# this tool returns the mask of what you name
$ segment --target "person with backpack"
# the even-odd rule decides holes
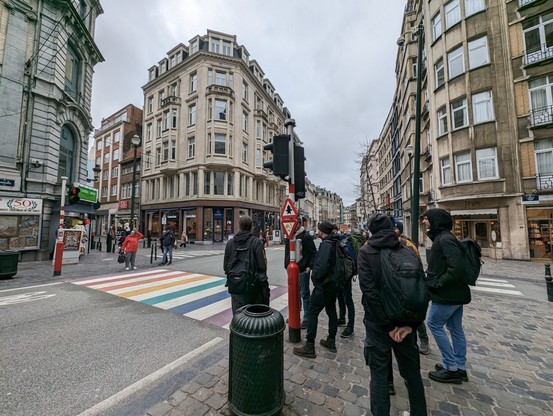
[[[310,302],[310,288],[309,286],[310,274],[313,267],[314,260],[317,250],[312,236],[306,228],[307,224],[307,218],[303,218],[299,220],[301,225],[296,234],[296,240],[300,240],[301,256],[297,262],[300,273],[300,297],[302,301],[303,311],[303,318],[300,327],[302,329],[307,329],[307,311],[309,310]],[[290,249],[289,240],[286,240],[285,247],[285,260],[284,267],[287,268],[290,260]]]
[[[175,243],[175,236],[172,230],[170,228],[165,230],[161,240],[163,256],[162,261],[159,265],[171,265],[173,257],[173,250]]]
[[[366,335],[364,346],[365,363],[370,367],[370,403],[371,411],[374,416],[390,416],[389,379],[388,373],[391,363],[391,351],[393,350],[400,372],[406,383],[409,399],[411,416],[427,416],[427,411],[424,387],[420,371],[420,358],[415,335],[416,329],[424,319],[428,302],[424,280],[424,272],[422,264],[416,255],[400,244],[389,217],[381,213],[375,213],[369,219],[369,230],[371,234],[366,244],[360,248],[357,261],[358,274],[362,297]],[[402,259],[397,268],[389,266],[388,262],[397,257]],[[396,299],[409,299],[404,304],[396,305]],[[399,270],[402,274],[394,275],[394,270]],[[397,280],[399,284],[394,292],[394,284]],[[403,273],[407,274],[409,279],[403,278]],[[410,281],[403,283],[401,279]]]
[[[239,231],[233,238],[229,240],[225,248],[223,267],[227,280],[226,285],[231,296],[232,311],[233,315],[243,306],[251,304],[260,304],[269,305],[270,296],[270,292],[267,274],[267,263],[265,251],[262,241],[258,238],[253,236],[252,231],[253,222],[250,216],[241,216],[238,223]]]
[[[471,302],[471,291],[465,280],[464,253],[461,244],[452,232],[453,223],[450,213],[440,208],[432,208],[423,213],[423,223],[427,229],[427,235],[433,242],[427,264],[426,277],[431,304],[427,321],[428,326],[442,355],[442,363],[435,364],[435,371],[429,372],[429,378],[438,382],[460,384],[464,381],[468,381],[466,370],[466,339],[463,328],[463,306]],[[446,325],[451,335],[451,343],[444,328]]]
[[[327,339],[320,339],[320,345],[334,353],[337,352],[335,341],[337,330],[336,296],[337,290],[336,277],[333,272],[336,264],[336,257],[335,252],[339,237],[333,233],[335,225],[327,221],[318,224],[319,235],[322,240],[314,259],[311,275],[311,279],[314,286],[310,298],[310,304],[307,316],[307,324],[306,343],[301,347],[295,347],[292,352],[296,355],[308,358],[316,358],[315,345],[315,341],[317,333],[318,319],[320,313],[324,308],[329,319],[329,326]]]
[[[403,234],[404,227],[402,222],[394,219],[392,222],[394,223],[394,230],[398,236],[399,240],[403,244],[407,247],[413,250],[417,255],[420,259],[420,254],[418,249],[414,243],[412,242],[410,238]],[[417,334],[420,342],[419,349],[420,354],[426,355],[430,354],[431,350],[430,348],[426,325],[425,325],[424,320],[417,329]]]
[[[341,338],[350,338],[355,334],[354,330],[355,316],[355,308],[352,296],[352,282],[353,276],[357,274],[355,254],[351,242],[349,242],[347,234],[338,234],[340,241],[336,244],[340,244],[344,251],[349,257],[352,262],[353,268],[351,276],[344,276],[342,282],[337,286],[338,314],[338,326],[345,326],[345,328],[340,335]],[[347,323],[346,320],[346,310],[347,312]]]

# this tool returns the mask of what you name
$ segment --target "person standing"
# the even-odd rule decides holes
[[[225,248],[223,264],[224,271],[227,276],[233,267],[237,267],[233,263],[236,258],[235,253],[238,249],[249,248],[248,254],[253,259],[252,272],[255,273],[255,281],[253,286],[245,293],[241,293],[231,294],[232,311],[233,315],[243,306],[251,304],[260,304],[269,305],[270,296],[270,292],[267,274],[267,263],[266,256],[262,241],[258,238],[254,237],[252,233],[252,219],[248,216],[241,216],[239,220],[239,231],[233,238],[229,240]]]
[[[175,244],[175,235],[171,229],[166,229],[163,235],[162,240],[162,248],[163,256],[162,261],[159,265],[171,265],[173,257],[173,248]]]
[[[316,358],[315,347],[315,341],[317,333],[318,319],[320,313],[324,308],[329,319],[329,326],[327,339],[320,339],[320,345],[332,352],[337,353],[335,340],[337,329],[336,296],[337,292],[337,286],[331,277],[336,260],[335,255],[335,245],[340,243],[337,235],[332,233],[335,225],[326,221],[318,224],[319,235],[322,239],[321,243],[314,259],[311,277],[314,286],[310,298],[310,304],[307,316],[307,326],[306,343],[301,347],[295,347],[292,352],[296,355],[308,358]]]
[[[300,273],[300,296],[302,301],[303,313],[303,318],[301,322],[301,329],[307,329],[307,315],[310,304],[310,289],[309,285],[310,275],[317,250],[312,236],[306,228],[308,222],[306,218],[302,218],[300,228],[296,234],[296,240],[300,240],[301,254],[300,258],[297,262]],[[285,246],[285,268],[288,267],[290,256],[290,247],[288,239]]]
[[[426,211],[423,215],[423,223],[427,229],[427,235],[433,242],[428,261],[428,267],[426,272],[427,282],[431,304],[427,321],[430,330],[442,355],[442,363],[435,364],[435,371],[428,372],[430,379],[438,382],[460,384],[464,381],[468,381],[466,369],[466,350],[467,344],[462,322],[464,305],[471,303],[471,292],[469,287],[465,282],[465,272],[463,264],[463,250],[460,243],[451,231],[453,225],[451,215],[445,210],[438,208],[434,208]],[[451,342],[443,327],[448,327],[451,336]]]
[[[188,240],[188,239],[185,227],[184,229],[183,227],[182,235],[181,236],[181,240],[180,247],[186,247]]]
[[[403,244],[407,247],[413,250],[417,255],[420,259],[420,254],[418,249],[414,243],[412,242],[410,238],[403,234],[404,227],[402,222],[393,219],[394,226],[394,230],[398,236],[399,240]],[[423,321],[417,329],[418,338],[420,342],[419,349],[420,354],[426,355],[430,354],[431,350],[429,344],[429,340],[425,323]]]
[[[406,382],[410,406],[410,415],[415,416],[427,416],[424,387],[420,373],[420,357],[416,342],[415,330],[421,322],[411,322],[407,323],[390,321],[383,308],[381,288],[383,279],[380,253],[381,249],[394,249],[399,247],[400,243],[394,231],[389,217],[381,213],[375,213],[369,220],[369,230],[371,234],[366,245],[362,246],[359,251],[357,264],[359,281],[362,294],[362,302],[364,309],[364,321],[366,332],[364,352],[366,363],[370,368],[370,401],[371,411],[374,416],[390,416],[389,370],[391,365],[391,351],[393,351],[397,361],[400,373]],[[420,266],[422,274],[422,263]]]
[[[125,257],[125,266],[127,271],[131,268],[134,270],[138,269],[135,264],[137,251],[138,251],[138,241],[144,237],[142,233],[133,229],[125,239],[122,245],[121,249]]]

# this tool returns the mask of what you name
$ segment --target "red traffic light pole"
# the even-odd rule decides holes
[[[287,268],[288,280],[288,309],[289,315],[288,319],[289,333],[289,342],[296,343],[301,342],[300,313],[299,267],[296,261],[295,245],[296,247],[295,235],[290,236],[290,243],[289,247],[290,253],[290,261]],[[289,144],[289,176],[290,180],[289,185],[289,198],[295,202],[294,161],[294,147],[293,130],[296,124],[294,119],[288,119],[284,122],[290,139]]]
[[[64,213],[65,215],[65,202],[67,177],[63,176],[62,178],[61,200],[60,203],[60,214],[58,232],[57,240],[55,248],[54,261],[53,276],[57,276],[61,275],[64,248],[63,243]]]

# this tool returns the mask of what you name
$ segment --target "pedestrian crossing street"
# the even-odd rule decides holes
[[[496,294],[509,295],[523,296],[523,293],[517,290],[514,285],[510,283],[506,280],[491,278],[480,276],[477,281],[476,286],[471,286],[471,289],[479,292],[483,292]]]
[[[86,280],[71,282],[74,284],[109,293],[120,297],[150,305],[204,322],[223,327],[228,329],[232,316],[230,296],[225,286],[226,278],[195,273],[161,269],[121,274],[117,274]],[[281,311],[288,307],[288,296],[286,287],[271,286],[271,299],[270,304],[273,309]]]

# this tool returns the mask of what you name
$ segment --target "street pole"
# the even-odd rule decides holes
[[[132,179],[131,200],[130,223],[129,228],[130,226],[130,231],[133,231],[134,227],[135,202],[136,174],[136,166],[137,152],[137,148],[140,142],[140,139],[138,135],[134,135],[131,140],[134,149],[133,158],[133,174]]]
[[[57,276],[61,275],[63,259],[63,253],[64,249],[63,242],[63,234],[65,211],[65,206],[66,186],[68,178],[64,176],[61,177],[62,181],[59,222],[58,233],[54,256],[54,261],[53,276]]]
[[[413,183],[412,187],[413,193],[411,201],[411,226],[412,240],[417,248],[419,245],[419,213],[420,175],[421,123],[421,99],[422,79],[424,32],[424,27],[421,22],[416,29],[418,46],[417,65],[416,93],[415,126],[414,160],[413,167],[413,175],[412,177]]]
[[[290,242],[289,246],[290,254],[290,261],[287,269],[288,279],[288,307],[289,315],[288,319],[289,335],[289,341],[293,343],[299,343],[301,340],[300,315],[300,302],[299,279],[299,267],[296,261],[296,243],[295,236],[290,236]],[[285,124],[289,138],[289,198],[295,203],[294,161],[294,145],[293,130],[296,124],[294,119],[286,119]]]

